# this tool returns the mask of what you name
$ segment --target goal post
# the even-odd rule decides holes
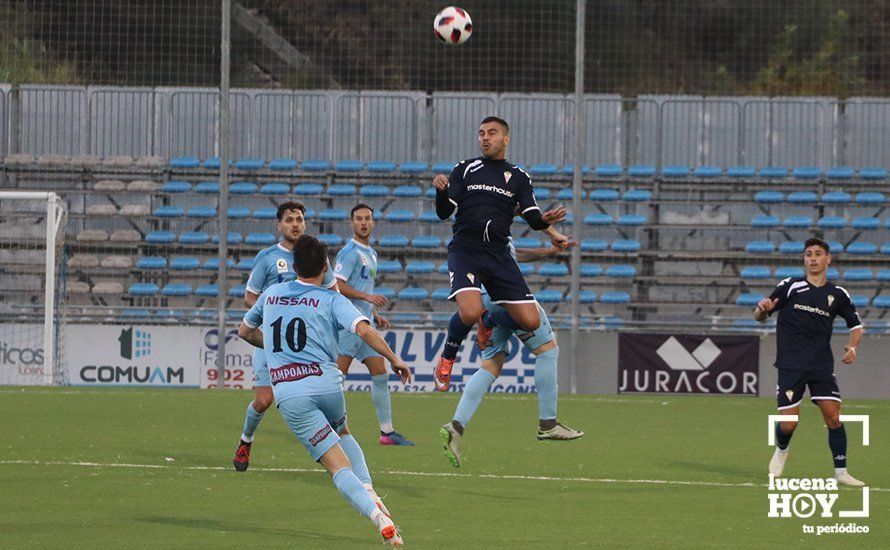
[[[64,346],[64,279],[63,264],[66,212],[64,203],[56,193],[0,191],[0,291],[4,305],[0,310],[0,385],[49,385],[63,383],[62,369]]]

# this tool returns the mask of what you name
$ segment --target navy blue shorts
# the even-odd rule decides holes
[[[779,368],[778,372],[777,393],[777,402],[779,410],[797,407],[803,399],[804,393],[808,387],[811,401],[828,400],[842,402],[835,374],[829,371],[806,371],[783,369]]]
[[[508,303],[535,303],[535,299],[522,275],[518,266],[506,247],[502,252],[489,250],[464,248],[452,242],[448,250],[448,266],[451,283],[451,292],[448,298],[453,300],[458,293],[469,290],[481,291],[480,286],[484,284],[493,302],[501,304]]]

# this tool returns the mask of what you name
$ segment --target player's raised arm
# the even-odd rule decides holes
[[[448,219],[457,207],[463,195],[465,187],[463,169],[466,162],[462,162],[454,167],[450,176],[439,174],[433,179],[433,185],[436,190],[436,212],[438,217],[442,220]]]
[[[403,384],[411,383],[411,373],[408,367],[391,349],[385,341],[366,319],[357,324],[355,331],[357,335],[375,351],[388,360],[391,364],[392,369],[401,379]]]
[[[786,300],[789,286],[791,279],[787,278],[778,283],[776,287],[773,291],[770,296],[761,300],[756,307],[753,313],[755,319],[759,322],[765,322],[772,312],[782,307]]]

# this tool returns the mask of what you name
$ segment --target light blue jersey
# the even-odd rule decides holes
[[[251,328],[261,327],[266,360],[276,404],[293,397],[329,394],[342,391],[342,375],[336,364],[338,352],[338,332],[342,327],[354,332],[359,322],[368,320],[344,297],[337,292],[299,281],[273,285],[265,291],[245,316],[244,323]]]
[[[281,244],[281,242],[260,251],[255,258],[254,266],[246,286],[247,291],[258,295],[271,286],[283,282],[295,281],[297,277],[293,267],[293,253]],[[328,271],[325,276],[323,284],[326,288],[334,287],[335,281],[331,267],[328,261]]]
[[[335,264],[334,275],[337,279],[343,280],[350,286],[359,292],[370,294],[374,293],[378,261],[377,253],[370,247],[351,239],[345,245],[337,255]],[[363,300],[351,300],[354,306],[361,312],[370,319],[373,318],[373,305]]]

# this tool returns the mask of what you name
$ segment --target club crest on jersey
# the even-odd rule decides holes
[[[827,297],[828,307],[832,307],[831,306],[834,300],[835,299],[833,295],[828,295]]]
[[[287,262],[285,259],[282,258],[277,260],[277,269],[278,273],[285,273],[289,271],[288,267]]]
[[[512,173],[509,171],[504,171],[504,173],[505,183],[509,183],[510,180],[512,176]]]
[[[368,259],[363,253],[359,252],[360,259],[363,266],[367,266],[369,262]]]

